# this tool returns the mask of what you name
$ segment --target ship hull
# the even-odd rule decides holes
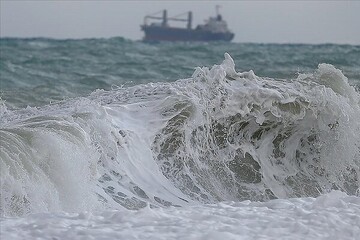
[[[234,38],[234,34],[230,32],[219,33],[215,33],[208,31],[193,29],[179,28],[143,25],[144,26],[140,26],[145,33],[144,41],[230,41]]]

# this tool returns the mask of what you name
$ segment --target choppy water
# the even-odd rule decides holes
[[[0,162],[1,170],[1,216],[22,216],[30,213],[63,211],[76,212],[104,209],[140,209],[147,206],[182,206],[230,201],[266,201],[277,198],[312,197],[337,189],[349,195],[359,195],[360,153],[360,98],[358,89],[360,84],[360,46],[342,45],[287,45],[220,43],[167,43],[149,44],[115,38],[80,40],[18,39],[1,39],[1,110],[0,130],[1,142]]]
[[[0,69],[1,77],[1,97],[10,106],[15,107],[38,106],[47,104],[51,101],[61,100],[81,95],[85,96],[98,88],[109,90],[113,86],[130,86],[152,82],[173,82],[179,79],[188,78],[192,75],[195,67],[205,66],[210,67],[222,61],[224,52],[228,52],[235,59],[238,71],[245,71],[254,70],[257,76],[288,79],[296,78],[298,73],[312,73],[321,62],[331,64],[342,71],[352,85],[359,85],[360,73],[360,46],[327,44],[323,45],[308,45],[217,43],[170,43],[148,44],[126,40],[122,38],[77,40],[54,40],[40,39],[0,39],[1,55]]]

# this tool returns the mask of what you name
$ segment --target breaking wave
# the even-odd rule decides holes
[[[110,91],[98,90],[87,97],[72,99],[37,108],[31,107],[18,110],[8,110],[4,104],[0,107],[1,123],[0,135],[1,199],[0,211],[2,216],[18,216],[35,212],[58,211],[77,212],[108,208],[115,209],[120,208],[137,209],[147,206],[182,206],[191,204],[249,200],[264,201],[275,198],[283,198],[317,196],[335,189],[354,195],[359,194],[360,154],[360,97],[341,71],[328,64],[320,64],[312,74],[300,74],[297,79],[284,80],[258,77],[252,72],[236,73],[234,60],[226,53],[224,63],[208,68],[197,68],[191,78],[169,83],[153,83],[128,87],[119,87]]]

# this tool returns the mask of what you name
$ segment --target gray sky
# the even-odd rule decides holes
[[[167,8],[169,17],[192,9],[194,17],[193,26],[200,24],[211,15],[215,15],[215,5],[222,5],[220,12],[228,23],[229,28],[236,34],[234,42],[286,43],[339,43],[360,44],[360,1],[153,1],[79,0],[75,1],[67,0],[0,0],[0,37],[41,37],[64,38],[77,38],[108,37],[121,36],[129,39],[138,40],[142,38],[143,34],[138,26],[143,23],[143,16]]]

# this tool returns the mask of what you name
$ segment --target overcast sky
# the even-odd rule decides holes
[[[205,19],[215,14],[215,5],[222,5],[220,11],[230,28],[235,34],[234,42],[287,43],[339,43],[360,44],[360,1],[133,1],[79,0],[75,1],[67,0],[0,0],[0,37],[41,37],[64,38],[92,38],[121,36],[129,39],[138,40],[144,36],[140,29],[144,16],[165,9],[169,10],[167,15],[171,16],[191,10],[194,17],[193,26],[203,23]]]

